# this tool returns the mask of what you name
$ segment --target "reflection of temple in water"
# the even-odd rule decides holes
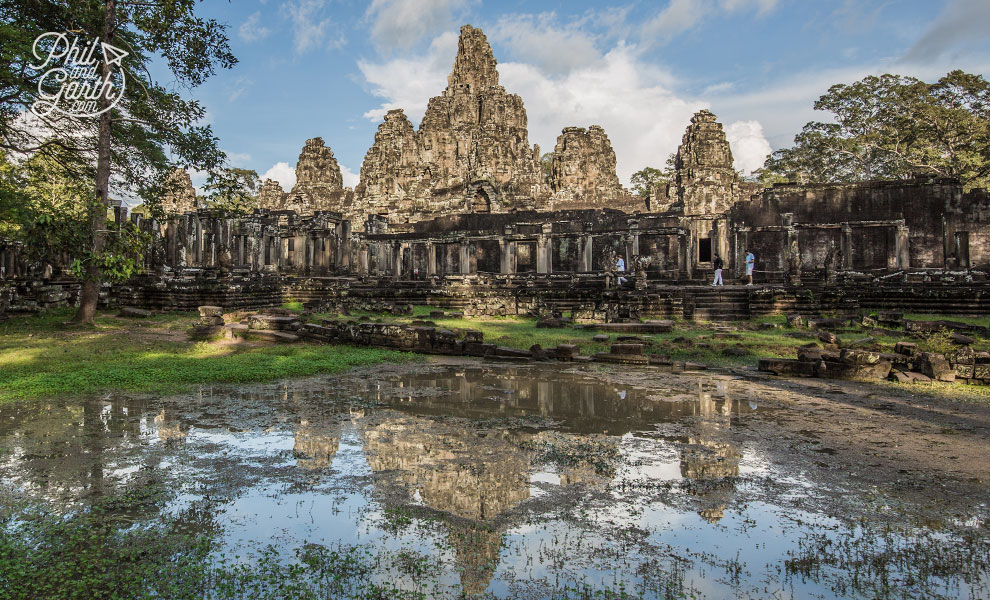
[[[361,429],[369,465],[376,472],[394,472],[409,502],[416,498],[429,508],[451,514],[454,518],[445,520],[449,539],[461,570],[461,583],[466,594],[478,594],[486,589],[499,559],[503,532],[492,521],[508,509],[529,497],[529,457],[517,444],[528,435],[506,431],[478,430],[465,426],[446,426],[425,418],[407,415],[396,415]]]
[[[697,416],[686,442],[681,449],[680,469],[682,477],[697,483],[688,489],[697,498],[699,515],[711,523],[716,523],[724,517],[724,511],[735,491],[735,479],[739,472],[739,461],[743,457],[736,445],[726,440],[734,410],[738,413],[738,402],[733,402],[729,396],[727,382],[716,380],[714,391],[705,391],[699,381]]]
[[[307,420],[302,420],[294,433],[293,455],[297,458],[297,466],[306,469],[322,469],[330,466],[338,450],[341,436],[340,424],[336,422],[314,424]]]

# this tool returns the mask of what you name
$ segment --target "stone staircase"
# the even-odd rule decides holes
[[[744,320],[750,318],[749,297],[749,288],[733,286],[713,288],[709,286],[702,287],[692,287],[685,290],[683,304],[684,318],[697,321],[711,321],[715,322]]]

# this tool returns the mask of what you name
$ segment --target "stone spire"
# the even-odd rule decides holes
[[[693,215],[721,213],[727,210],[738,194],[737,185],[740,179],[734,168],[731,150],[721,125],[710,110],[701,110],[694,115],[683,137],[675,159],[676,175],[675,179],[678,201],[682,206],[685,214]]]
[[[257,200],[258,208],[272,210],[281,210],[284,206],[286,193],[281,186],[279,182],[267,178],[259,189]]]
[[[165,183],[165,189],[162,199],[162,209],[167,214],[182,214],[188,212],[193,212],[197,210],[198,204],[194,186],[191,181],[191,177],[185,169],[177,168],[170,174]]]
[[[337,193],[343,190],[340,167],[330,148],[326,147],[323,138],[318,137],[307,140],[299,156],[295,170],[297,182],[289,193],[285,208],[305,213],[332,208],[334,198],[339,197]]]
[[[458,93],[476,94],[488,88],[499,86],[499,79],[496,60],[485,35],[482,30],[466,25],[461,28],[458,46],[458,51],[452,71],[448,77],[448,86],[445,94],[452,95]]]
[[[616,156],[609,139],[603,128],[593,124],[587,130],[579,127],[566,127],[558,138],[554,151],[550,177],[550,185],[555,194],[554,201],[555,209],[561,206],[587,208],[609,206],[623,191],[616,172]]]
[[[529,145],[526,113],[520,96],[508,93],[499,83],[496,61],[484,33],[466,24],[461,30],[457,53],[445,91],[430,100],[417,132],[401,111],[390,111],[379,129],[362,165],[360,186],[355,190],[357,198],[348,216],[361,221],[369,214],[383,214],[394,222],[423,220],[454,213],[507,210],[533,207],[535,198],[546,198],[537,149]]]

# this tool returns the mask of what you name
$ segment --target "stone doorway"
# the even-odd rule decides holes
[[[490,213],[494,211],[498,211],[499,205],[499,200],[498,193],[493,184],[488,181],[482,180],[470,184],[467,189],[465,207],[468,212],[475,213]]]

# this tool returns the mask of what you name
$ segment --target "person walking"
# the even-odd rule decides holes
[[[724,265],[723,261],[719,255],[715,253],[713,261],[714,274],[714,278],[712,286],[724,286],[722,272]]]
[[[753,274],[755,263],[755,257],[753,253],[747,248],[745,258],[745,272],[748,279],[747,286],[753,286]]]

